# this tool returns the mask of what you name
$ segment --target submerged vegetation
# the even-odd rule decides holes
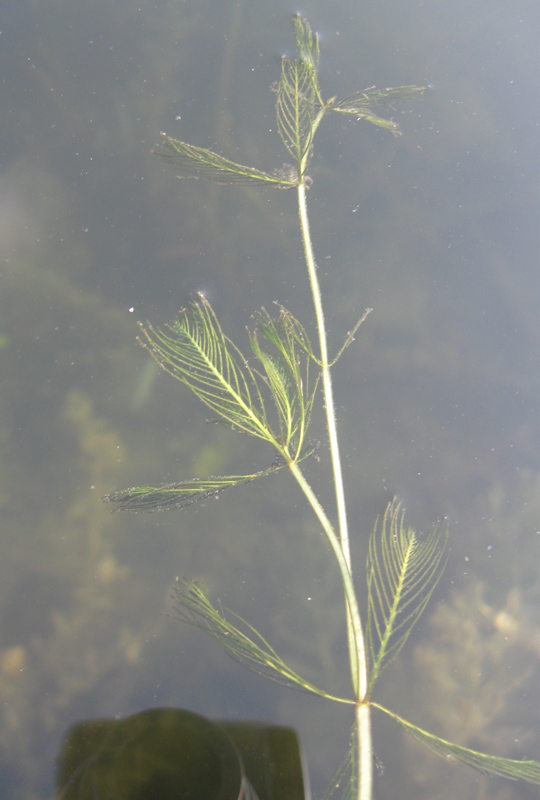
[[[184,580],[177,596],[183,618],[219,641],[236,659],[269,678],[354,708],[354,721],[350,749],[337,783],[344,786],[343,797],[371,800],[373,779],[372,708],[391,717],[417,740],[447,760],[456,760],[490,774],[540,784],[540,763],[495,757],[454,744],[413,724],[373,699],[379,676],[400,652],[426,606],[443,571],[446,557],[447,527],[438,522],[425,536],[408,527],[401,504],[392,501],[375,525],[368,544],[366,571],[368,598],[365,623],[361,616],[353,576],[331,370],[351,344],[370,309],[345,336],[342,346],[333,358],[328,353],[324,313],[308,219],[306,191],[312,183],[307,171],[312,158],[315,133],[324,117],[333,112],[365,120],[399,136],[397,124],[378,115],[379,106],[423,92],[427,87],[408,86],[383,90],[367,89],[341,101],[334,97],[324,101],[318,78],[319,44],[307,21],[297,15],[293,24],[298,57],[282,59],[281,78],[276,89],[277,129],[292,162],[271,172],[243,166],[211,151],[164,136],[157,152],[176,169],[180,177],[202,178],[225,184],[259,184],[297,191],[299,220],[318,336],[318,347],[312,346],[304,327],[286,308],[279,307],[275,318],[262,308],[249,332],[250,359],[225,334],[209,302],[201,295],[180,313],[179,318],[162,330],[141,324],[141,343],[163,369],[190,388],[223,426],[270,444],[276,457],[268,469],[254,473],[192,480],[157,487],[143,486],[108,495],[105,499],[121,510],[139,511],[178,508],[280,470],[290,470],[321,525],[335,556],[343,585],[352,692],[349,696],[337,696],[310,683],[286,664],[274,649],[251,625],[235,615],[228,617],[215,607],[202,587],[193,581]],[[337,525],[321,504],[303,472],[302,463],[316,448],[309,436],[311,412],[322,388],[335,496]]]

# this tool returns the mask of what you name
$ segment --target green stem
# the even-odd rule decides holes
[[[357,701],[356,708],[358,782],[357,800],[372,800],[372,761],[373,757],[369,703],[366,699],[368,684],[368,673],[364,638],[359,610],[353,583],[345,499],[330,367],[329,362],[323,306],[310,232],[306,200],[306,188],[303,180],[298,186],[299,218],[306,262],[315,311],[319,342],[323,390],[338,515],[339,542],[328,518],[297,465],[293,463],[289,465],[321,523],[335,554],[341,574],[345,595],[350,668],[353,687]]]
[[[348,625],[354,648],[355,658],[351,662],[353,686],[357,699],[355,711],[357,738],[358,789],[357,800],[372,800],[372,768],[373,756],[369,700],[365,700],[367,692],[367,664],[364,639],[359,610],[351,574],[346,561],[338,538],[325,512],[296,462],[292,461],[288,464],[291,471],[312,507],[324,530],[335,555],[341,574],[345,595]]]
[[[329,367],[325,323],[321,295],[311,239],[307,211],[305,184],[301,183],[298,188],[299,217],[306,261],[316,317],[321,360],[323,391],[333,472],[341,547],[350,575],[352,573],[345,499],[337,432],[330,366]],[[363,700],[363,694],[358,695],[359,685],[357,678],[359,671],[357,648],[357,642],[353,629],[353,624],[347,603],[347,626],[350,667],[354,690],[358,699]]]
[[[324,510],[296,462],[290,462],[289,467],[313,509],[323,528],[336,557],[340,571],[345,594],[348,616],[351,625],[355,654],[354,664],[357,668],[353,678],[355,696],[359,702],[363,701],[367,691],[367,666],[364,640],[359,609],[350,570],[346,561],[338,538]]]
[[[373,752],[371,734],[371,714],[369,702],[358,703],[355,710],[357,731],[357,758],[359,767],[358,784],[358,791],[357,795],[360,800],[371,800],[372,796],[373,768]]]
[[[301,183],[298,187],[299,214],[306,261],[315,310],[319,340],[322,371],[322,379],[330,448],[334,478],[340,537],[344,557],[351,573],[351,563],[346,508],[338,441],[331,375],[328,358],[325,324],[321,295],[311,239],[307,211],[305,188],[305,184]]]

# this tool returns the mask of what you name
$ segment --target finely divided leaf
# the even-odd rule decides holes
[[[294,59],[283,58],[281,79],[278,86],[276,110],[278,130],[285,146],[294,159],[299,179],[303,179],[312,154],[312,141],[319,119],[314,125],[316,105],[323,106],[318,83],[319,47],[317,36],[313,34],[307,20],[297,15],[293,21],[295,40],[298,58]]]
[[[116,510],[125,511],[164,511],[185,507],[193,503],[217,496],[225,489],[236,485],[248,483],[258,478],[271,474],[286,464],[275,464],[269,469],[249,475],[240,475],[212,477],[169,484],[158,487],[141,486],[109,494],[101,499],[105,502],[110,502],[116,504]]]
[[[252,349],[262,368],[262,372],[251,368],[246,358],[223,332],[210,304],[199,294],[199,299],[181,311],[178,319],[162,330],[140,326],[147,340],[141,343],[164,370],[183,383],[229,427],[270,443],[279,454],[269,469],[247,475],[220,476],[172,483],[157,487],[141,486],[109,494],[102,499],[115,504],[118,510],[141,511],[160,511],[184,507],[194,502],[215,496],[226,488],[268,475],[293,461],[298,463],[312,454],[316,447],[306,439],[318,377],[310,388],[309,367],[311,361],[316,362],[306,333],[298,321],[283,307],[277,320],[273,320],[264,309],[256,315],[257,327],[254,333],[248,331]],[[266,389],[270,393],[277,413],[279,429],[275,434],[267,417],[263,393]],[[264,348],[259,340],[259,335],[271,348]]]
[[[285,146],[294,159],[298,174],[303,176],[311,158],[315,104],[316,97],[309,67],[304,61],[282,58],[282,74],[278,89],[278,95],[276,108],[278,130]]]
[[[281,306],[278,319],[274,319],[263,309],[255,315],[256,327],[254,332],[248,332],[252,349],[264,370],[263,379],[268,386],[274,401],[280,425],[280,441],[294,459],[299,458],[304,448],[305,437],[310,420],[315,390],[318,382],[318,375],[313,390],[310,386],[309,366],[311,361],[317,363],[305,330],[294,316]]]
[[[307,19],[303,18],[299,15],[295,15],[293,21],[293,25],[295,37],[295,44],[299,59],[305,66],[309,72],[314,91],[317,96],[319,103],[323,105],[318,84],[319,55],[320,55],[318,38],[316,34],[314,35]]]
[[[109,502],[115,504],[115,510],[138,512],[158,512],[183,508],[197,502],[216,497],[224,490],[233,486],[249,483],[257,479],[274,473],[286,466],[287,462],[282,458],[278,456],[269,469],[246,475],[216,476],[167,484],[159,487],[140,486],[108,494],[101,498],[103,502]],[[315,452],[316,446],[306,442],[301,452],[295,454],[297,462],[304,460]]]
[[[347,752],[340,766],[334,775],[326,792],[321,800],[332,800],[339,793],[340,800],[357,800],[358,796],[358,771],[357,767],[358,737],[357,725],[355,723],[352,728]]]
[[[331,367],[337,362],[345,350],[354,342],[356,333],[361,325],[366,319],[373,310],[372,308],[367,308],[361,318],[357,322],[354,326],[347,334],[345,338],[344,342],[342,346],[335,357],[330,363]]]
[[[228,612],[247,630],[246,634],[214,608],[204,590],[194,581],[182,580],[180,588],[174,590],[174,598],[180,619],[199,628],[222,644],[231,656],[255,672],[274,681],[290,687],[301,689],[316,695],[337,701],[350,704],[351,700],[332,696],[312,685],[287,666],[267,641],[248,623],[233,612]]]
[[[334,103],[332,110],[341,113],[356,116],[357,120],[364,119],[389,131],[395,136],[401,135],[398,125],[393,121],[382,118],[374,111],[374,107],[384,104],[391,106],[391,101],[410,95],[424,92],[429,87],[425,86],[404,86],[379,90],[373,87],[357,93],[341,101]]]
[[[229,338],[225,336],[209,302],[200,294],[199,299],[181,311],[178,319],[162,330],[140,326],[147,342],[141,342],[160,366],[171,375],[182,382],[224,422],[234,429],[275,444],[275,440],[268,423],[264,404],[256,377],[243,355]]]
[[[444,569],[447,526],[439,524],[433,527],[427,536],[421,536],[405,525],[404,515],[399,504],[393,502],[388,505],[380,528],[377,523],[370,538],[367,563],[368,601],[367,641],[371,664],[371,671],[369,692],[383,669],[395,658],[405,643],[411,631],[424,609]]]
[[[293,171],[282,168],[272,173],[267,173],[254,168],[243,166],[221,156],[210,150],[194,146],[172,138],[163,133],[164,141],[152,151],[159,155],[174,166],[181,177],[201,178],[224,184],[241,184],[261,182],[283,189],[294,187],[298,182]]]
[[[426,731],[416,726],[380,705],[372,702],[372,705],[388,715],[401,724],[414,738],[447,761],[454,759],[484,773],[513,780],[523,780],[532,784],[540,785],[540,763],[533,760],[526,761],[503,758],[486,754],[449,742]]]

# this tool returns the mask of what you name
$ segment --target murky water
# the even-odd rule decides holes
[[[267,683],[228,660],[213,643],[171,617],[170,591],[177,576],[198,577],[219,602],[249,619],[300,672],[334,692],[349,692],[341,591],[330,553],[299,493],[282,473],[184,511],[150,516],[113,514],[98,498],[126,486],[266,468],[273,455],[205,421],[205,411],[173,380],[151,371],[135,339],[137,318],[163,324],[201,288],[208,294],[227,333],[247,350],[244,328],[254,310],[283,302],[310,328],[312,315],[297,229],[294,193],[180,182],[150,151],[162,131],[265,170],[286,161],[276,128],[271,85],[279,77],[279,55],[293,50],[288,6],[280,1],[63,3],[5,3],[1,24],[0,305],[0,455],[2,523],[0,570],[0,795],[12,799],[53,797],[55,758],[68,725],[85,718],[122,716],[152,707],[184,707],[211,718],[258,719],[296,727],[305,746],[315,795],[320,797],[349,740],[348,712]],[[391,111],[404,133],[398,140],[371,125],[330,118],[318,134],[308,199],[333,351],[367,306],[375,309],[334,372],[358,586],[362,590],[365,542],[376,516],[395,493],[405,500],[411,525],[425,528],[437,517],[448,516],[451,536],[450,565],[421,627],[381,684],[379,699],[436,734],[513,758],[539,758],[540,494],[537,124],[538,14],[532,2],[509,6],[490,3],[326,3],[310,0],[301,8],[321,35],[321,81],[326,94],[343,97],[365,87],[429,83],[430,92]],[[488,779],[433,759],[389,725],[377,722],[374,742],[385,772],[377,778],[377,798],[533,798],[535,789]],[[325,443],[306,469],[323,502],[331,506]]]

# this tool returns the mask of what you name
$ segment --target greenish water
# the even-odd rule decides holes
[[[268,684],[227,660],[210,642],[171,619],[170,590],[177,576],[199,577],[215,598],[247,617],[305,676],[337,692],[347,692],[346,642],[338,577],[309,509],[281,474],[181,512],[146,516],[113,515],[98,497],[125,486],[266,468],[271,455],[204,422],[206,412],[174,382],[148,372],[145,353],[135,345],[137,318],[163,323],[199,289],[205,289],[227,332],[244,346],[244,327],[254,309],[282,301],[309,327],[311,313],[291,195],[180,182],[149,152],[162,131],[267,170],[285,161],[275,129],[271,84],[279,75],[279,55],[292,47],[287,4],[264,2],[61,3],[5,3],[2,24],[0,215],[0,459],[2,520],[0,571],[0,794],[11,799],[53,797],[55,756],[67,726],[85,717],[125,715],[153,706],[182,706],[213,718],[258,719],[295,726],[304,742],[317,797],[330,779],[349,737],[347,712]],[[516,758],[539,758],[540,529],[538,247],[534,78],[538,68],[536,7],[449,3],[324,3],[314,0],[301,8],[322,36],[321,80],[327,92],[345,96],[360,86],[430,83],[431,92],[394,113],[404,133],[399,140],[367,125],[336,122],[319,133],[308,203],[334,347],[368,305],[375,309],[336,371],[336,388],[359,587],[368,531],[392,494],[404,497],[411,524],[426,528],[438,515],[449,517],[451,561],[424,624],[381,686],[386,702],[413,720],[461,743]],[[376,785],[376,798],[531,798],[534,789],[487,779],[432,759],[382,722],[375,731],[377,755],[385,768]],[[308,470],[322,500],[331,503],[324,446]]]

